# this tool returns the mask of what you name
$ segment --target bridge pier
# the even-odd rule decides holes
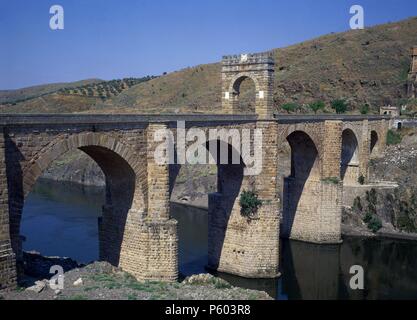
[[[116,206],[108,205],[103,206],[103,215],[99,222],[100,252],[100,259],[120,267],[133,275],[139,280],[174,281],[178,279],[178,246],[177,221],[169,217],[169,164],[160,165],[155,162],[155,148],[161,142],[155,142],[154,135],[156,130],[167,129],[166,125],[150,123],[146,130],[146,164],[146,177],[147,189],[145,193],[147,208],[135,207],[135,198],[131,208],[126,210],[120,205]]]
[[[15,287],[17,278],[16,273],[16,260],[11,245],[9,222],[8,187],[7,183],[6,166],[5,149],[4,132],[3,128],[0,128],[0,289]]]
[[[342,121],[325,121],[323,129],[321,155],[312,141],[307,135],[297,135],[289,141],[292,149],[292,175],[284,179],[284,193],[282,235],[287,238],[314,243],[339,243],[341,239],[341,208],[343,183],[340,179]]]
[[[209,268],[222,272],[228,273],[250,278],[273,278],[279,276],[279,226],[280,222],[279,207],[279,200],[277,192],[277,156],[278,152],[277,135],[277,123],[262,122],[257,124],[257,128],[263,131],[263,142],[262,155],[262,172],[255,176],[244,176],[237,196],[228,194],[227,190],[209,195],[209,251],[208,264]],[[255,218],[251,219],[242,216],[239,203],[240,193],[244,190],[256,191],[262,203]],[[231,179],[234,174],[230,172],[230,176],[223,176],[224,179]]]
[[[162,143],[155,140],[154,135],[157,130],[162,130],[167,129],[167,124],[149,123],[147,131],[147,214],[144,220],[140,221],[139,225],[139,235],[143,244],[144,255],[146,263],[138,275],[140,278],[148,280],[158,280],[175,281],[178,277],[178,239],[177,220],[170,218],[169,164],[160,164],[156,163],[154,154],[156,147]]]

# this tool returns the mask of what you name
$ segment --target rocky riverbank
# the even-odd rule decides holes
[[[150,281],[142,282],[137,281],[134,277],[118,268],[114,267],[106,262],[94,262],[85,266],[78,265],[75,261],[57,257],[43,257],[35,253],[31,253],[24,259],[31,262],[31,275],[25,276],[19,287],[15,290],[0,292],[0,299],[15,300],[268,300],[273,299],[264,292],[234,287],[224,280],[208,274],[193,275],[180,282],[171,283]],[[43,275],[49,271],[50,263],[63,264],[64,269],[69,268],[64,274],[64,288],[55,290],[50,287],[49,282],[50,275],[44,278],[34,277],[34,272]]]
[[[371,189],[355,200],[351,207],[344,208],[342,220],[343,224],[343,233],[351,235],[372,236],[376,235],[386,237],[413,240],[417,240],[417,133],[416,129],[403,129],[400,133],[402,138],[401,142],[394,145],[387,146],[383,154],[378,158],[370,160],[370,177],[372,181],[392,181],[397,183],[398,188],[379,188]]]

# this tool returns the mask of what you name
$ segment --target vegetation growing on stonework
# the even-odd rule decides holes
[[[326,183],[337,184],[341,181],[340,180],[338,177],[328,177],[321,180]]]
[[[365,181],[365,177],[362,175],[361,174],[358,178],[358,182],[360,185],[364,185]]]
[[[242,216],[249,218],[249,219],[254,217],[256,215],[257,211],[262,204],[262,201],[258,199],[258,195],[255,193],[251,191],[243,191],[241,194],[239,202],[241,207],[241,212]]]

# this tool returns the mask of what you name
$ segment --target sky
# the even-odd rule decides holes
[[[417,0],[293,0],[289,1],[277,0],[52,0],[0,0],[0,90],[13,89],[46,83],[65,82],[94,78],[107,80],[128,77],[140,77],[148,75],[158,75],[191,66],[219,61],[223,55],[263,51],[298,43],[328,33],[349,30],[349,21],[352,16],[349,12],[350,6],[358,4],[364,8],[366,28],[377,24],[397,21],[417,15]],[[54,30],[50,29],[50,20],[53,15],[49,13],[51,5],[61,5],[64,10],[64,30]]]

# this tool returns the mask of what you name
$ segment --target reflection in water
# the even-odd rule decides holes
[[[171,203],[171,214],[178,222],[179,252],[179,269],[181,277],[200,273],[205,273],[205,267],[208,262],[208,228],[208,223],[207,210],[183,205],[175,203]]]
[[[417,299],[417,242],[383,239],[366,239],[346,237],[342,245],[318,245],[286,240],[281,240],[281,267],[282,277],[278,279],[247,279],[231,275],[217,274],[234,285],[252,289],[262,290],[279,299]],[[26,201],[23,216],[21,233],[27,237],[24,250],[36,250],[46,255],[69,256],[81,262],[88,262],[98,258],[98,236],[97,219],[101,214],[101,206],[104,201],[102,190],[88,187],[81,188],[70,185],[41,181]],[[190,207],[179,204],[171,204],[171,211],[174,218],[178,220],[180,274],[185,275],[205,272],[207,261],[207,210]],[[349,270],[352,265],[361,265],[365,271],[365,290],[352,291],[349,287],[350,275]]]

